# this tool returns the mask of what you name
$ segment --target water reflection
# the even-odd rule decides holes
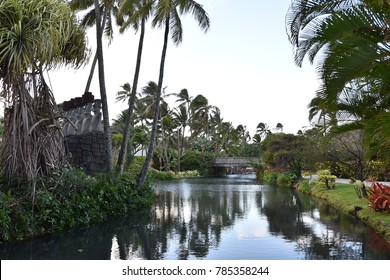
[[[0,247],[1,259],[360,259],[390,259],[390,247],[380,236],[360,222],[348,216],[343,215],[328,205],[287,189],[258,185],[251,176],[230,176],[225,178],[215,179],[184,179],[155,186],[158,193],[155,205],[149,210],[135,213],[127,217],[114,219],[107,223],[99,224],[70,232],[50,235],[29,241],[9,244]]]

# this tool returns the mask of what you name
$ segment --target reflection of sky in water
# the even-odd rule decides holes
[[[210,259],[239,259],[243,260],[248,259],[262,258],[273,259],[280,259],[280,255],[283,255],[283,259],[294,259],[299,258],[296,251],[293,243],[286,242],[283,238],[270,234],[268,230],[268,223],[265,217],[259,214],[255,201],[252,196],[252,204],[250,210],[244,218],[239,220],[233,227],[223,232],[222,240],[218,248],[213,248],[210,252],[207,258]]]
[[[155,188],[159,194],[153,207],[146,211],[136,211],[127,217],[117,217],[106,223],[92,225],[88,228],[46,236],[29,241],[23,241],[7,246],[0,246],[1,259],[127,259],[131,260],[144,259],[212,259],[218,260],[231,259],[273,260],[314,259],[390,259],[390,247],[383,244],[383,240],[360,222],[345,215],[341,215],[332,208],[323,203],[319,204],[308,197],[287,189],[259,185],[246,177],[230,176],[225,178],[211,179],[204,178],[179,180],[161,183]]]

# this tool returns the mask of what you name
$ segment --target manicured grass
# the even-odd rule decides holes
[[[318,187],[313,187],[311,190],[311,194],[316,197],[323,199],[341,211],[346,212],[351,214],[355,214],[355,207],[359,207],[363,209],[356,212],[356,216],[368,224],[380,233],[390,244],[390,213],[386,212],[377,212],[369,207],[369,201],[363,198],[359,199],[352,185],[348,184],[343,184],[337,183],[335,189],[327,190],[326,188]]]

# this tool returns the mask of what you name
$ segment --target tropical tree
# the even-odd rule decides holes
[[[120,31],[122,34],[129,26],[133,26],[135,30],[141,29],[140,33],[135,70],[134,74],[132,91],[131,92],[129,102],[128,112],[123,133],[123,139],[119,153],[118,157],[117,168],[117,172],[119,173],[123,172],[124,164],[126,156],[128,141],[130,135],[130,131],[133,118],[133,113],[135,105],[137,90],[139,75],[140,71],[143,46],[145,31],[145,24],[152,11],[153,7],[154,0],[143,0],[139,1],[135,0],[125,0],[122,4],[120,10],[120,14],[126,14],[127,16],[124,23],[121,28]]]
[[[261,122],[257,125],[256,129],[256,133],[262,138],[265,139],[268,135],[272,134],[271,129],[269,127],[266,123]]]
[[[103,118],[104,130],[104,134],[106,150],[107,170],[108,172],[112,172],[113,168],[112,142],[110,127],[109,115],[106,88],[105,82],[104,61],[102,35],[103,34],[100,22],[101,22],[101,11],[99,5],[99,0],[94,0],[95,7],[96,23],[97,21],[96,27],[97,49],[98,64],[99,82],[100,94],[102,105]]]
[[[170,31],[173,42],[177,45],[181,43],[183,38],[183,34],[182,25],[180,19],[180,15],[190,13],[194,16],[201,28],[205,31],[209,30],[210,22],[207,13],[200,4],[192,0],[159,0],[156,6],[156,10],[152,24],[155,26],[164,27],[164,40],[160,64],[158,85],[153,122],[149,147],[145,162],[139,175],[137,178],[137,185],[142,187],[146,178],[152,158],[154,149],[156,144],[157,125],[160,114],[160,99],[162,91],[165,64],[165,60],[168,43],[168,38]]]
[[[84,62],[88,54],[87,50],[84,30],[78,26],[75,16],[67,4],[59,0],[27,0],[23,1],[9,0],[2,0],[0,4],[0,80],[5,106],[3,146],[1,151],[2,169],[9,180],[17,178],[34,183],[34,179],[42,175],[49,175],[60,167],[65,162],[63,140],[59,119],[61,116],[52,93],[44,78],[44,71],[63,65],[78,67]]]
[[[277,134],[272,134],[263,141],[264,150],[266,151],[264,158],[266,164],[275,169],[282,171],[289,171],[293,173],[297,178],[301,178],[302,169],[304,165],[304,161],[305,159],[303,151],[304,151],[305,143],[304,137],[290,134],[279,133]]]
[[[177,124],[179,125],[177,141],[177,171],[180,172],[180,166],[182,154],[184,150],[185,138],[185,133],[189,118],[187,108],[185,104],[182,104],[175,108],[173,112],[173,117]]]
[[[190,108],[192,100],[194,99],[193,97],[189,95],[188,90],[184,88],[178,93],[172,93],[169,95],[174,96],[177,98],[175,102],[179,102],[180,104],[178,105],[180,109],[181,114],[184,116],[184,114],[185,114],[187,119],[185,125],[183,133],[184,136],[185,134],[185,127],[188,126],[191,130],[191,121],[192,117]],[[183,111],[186,110],[186,113]]]
[[[310,105],[310,117],[319,114],[324,125],[330,126],[333,132],[339,133],[363,128],[368,139],[375,139],[373,147],[367,140],[367,144],[382,154],[390,154],[387,138],[377,137],[388,134],[388,126],[384,125],[389,106],[389,95],[390,81],[389,60],[390,56],[389,33],[390,11],[388,2],[380,1],[305,1],[293,1],[288,12],[286,21],[289,38],[295,49],[295,61],[299,67],[306,56],[311,63],[318,61],[318,71],[322,83]],[[374,121],[379,124],[372,130]]]
[[[276,128],[276,130],[283,132],[283,126],[284,128],[283,124],[279,123],[277,123]]]
[[[122,25],[122,20],[118,14],[118,0],[102,0],[99,4],[100,13],[101,17],[101,31],[110,42],[113,40],[113,18],[115,18],[118,25]],[[92,27],[96,25],[97,19],[95,8],[95,4],[94,0],[72,0],[68,1],[71,9],[77,12],[82,11],[88,10],[82,18],[80,25],[87,27]],[[98,53],[96,49],[91,66],[90,73],[86,85],[84,92],[88,92],[90,88],[95,70],[98,58]]]

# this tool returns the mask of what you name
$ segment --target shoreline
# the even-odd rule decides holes
[[[352,185],[346,182],[348,179],[338,179],[336,182],[336,188],[333,190],[320,189],[311,187],[308,194],[326,201],[328,203],[337,209],[357,218],[371,227],[382,236],[390,246],[390,213],[386,212],[377,212],[369,207],[369,201],[365,198],[359,199],[356,194]],[[351,199],[349,198],[354,195],[356,199]],[[303,179],[311,183],[307,178]],[[346,192],[350,196],[345,197]],[[388,185],[389,185],[389,182],[384,182]],[[303,182],[301,181],[299,185]],[[300,191],[298,186],[298,191]]]

